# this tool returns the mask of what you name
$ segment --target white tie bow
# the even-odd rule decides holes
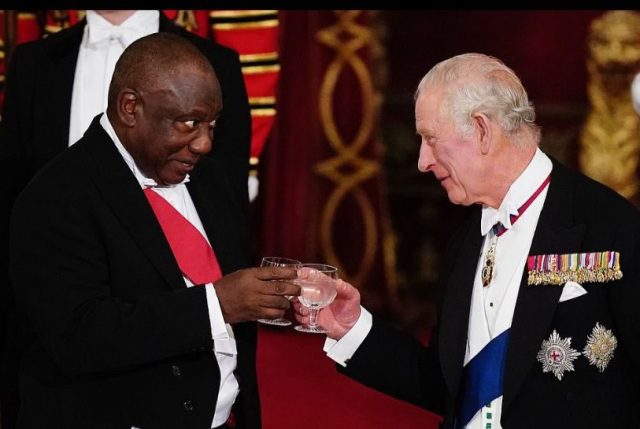
[[[124,48],[128,47],[131,43],[139,38],[141,34],[139,29],[134,27],[120,26],[93,25],[89,27],[89,44],[94,45],[102,42],[105,40],[118,40],[122,46]]]
[[[518,215],[518,209],[512,202],[505,202],[498,210],[484,205],[482,212],[481,227],[481,235],[486,235],[493,226],[500,223],[507,229],[511,228],[512,224],[510,219],[511,215]]]

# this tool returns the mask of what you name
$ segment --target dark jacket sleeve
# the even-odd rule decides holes
[[[6,319],[13,302],[13,294],[9,285],[8,272],[8,265],[9,221],[10,213],[17,195],[24,186],[30,173],[24,161],[27,145],[28,132],[22,123],[25,112],[29,112],[33,103],[31,88],[34,75],[35,63],[35,57],[32,44],[24,44],[16,47],[9,65],[5,85],[5,96],[0,127],[0,165],[4,166],[0,170],[0,224],[0,347],[5,344]]]
[[[414,404],[437,414],[444,415],[448,395],[441,367],[437,323],[427,346],[410,336],[401,332],[388,324],[374,317],[374,321],[371,331],[345,368],[338,365],[339,371],[368,386],[397,398]],[[456,232],[449,241],[441,267],[439,293],[437,300],[438,316],[442,307],[443,291],[444,286],[453,269],[455,257],[459,251],[465,234],[470,225],[470,218]]]
[[[431,346],[425,347],[417,340],[407,335],[402,334],[390,326],[374,318],[373,327],[366,339],[344,368],[338,365],[339,371],[364,384],[398,399],[406,401],[436,413],[442,414],[444,395],[444,385],[438,360],[437,343],[437,338],[431,338]]]
[[[0,161],[5,166],[1,169],[3,188],[12,197],[10,202],[14,201],[17,194],[24,186],[33,173],[31,168],[25,164],[26,156],[31,146],[30,140],[32,136],[31,128],[35,125],[27,122],[34,109],[33,88],[35,76],[36,62],[39,55],[37,44],[31,43],[17,45],[9,64],[5,86],[5,95],[0,132]]]

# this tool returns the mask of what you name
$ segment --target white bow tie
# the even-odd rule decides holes
[[[123,48],[129,47],[127,46],[140,37],[140,29],[132,27],[122,26],[93,25],[88,28],[89,42],[90,45],[94,45],[102,42],[105,40],[118,40]]]
[[[518,209],[514,204],[507,202],[498,209],[495,209],[491,207],[484,206],[482,210],[481,229],[481,235],[486,235],[493,226],[500,223],[507,229],[511,228],[511,215],[518,215]]]

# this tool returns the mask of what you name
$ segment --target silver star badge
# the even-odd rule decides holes
[[[562,339],[554,329],[548,340],[544,340],[540,349],[537,355],[537,360],[542,363],[543,373],[552,372],[558,380],[561,380],[565,371],[574,371],[573,361],[581,354],[578,351],[571,348],[571,337]]]
[[[596,366],[600,372],[604,371],[613,357],[614,352],[617,347],[617,340],[612,331],[607,329],[598,323],[597,322],[588,338],[587,343],[584,349],[583,354],[589,361],[590,364]]]

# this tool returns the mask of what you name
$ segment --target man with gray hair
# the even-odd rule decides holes
[[[636,310],[640,297],[638,281],[640,222],[637,210],[614,191],[557,163],[539,149],[540,130],[534,122],[535,112],[517,75],[497,58],[473,53],[453,57],[434,66],[419,83],[415,99],[416,130],[421,139],[418,170],[435,174],[453,204],[476,205],[469,218],[450,240],[442,270],[442,295],[439,305],[438,323],[428,347],[399,333],[361,307],[358,290],[339,280],[336,300],[319,314],[318,323],[328,332],[324,350],[338,365],[338,370],[369,386],[443,415],[443,428],[493,429],[500,428],[627,428],[640,426],[640,321]],[[299,322],[308,321],[308,310],[295,303]]]

